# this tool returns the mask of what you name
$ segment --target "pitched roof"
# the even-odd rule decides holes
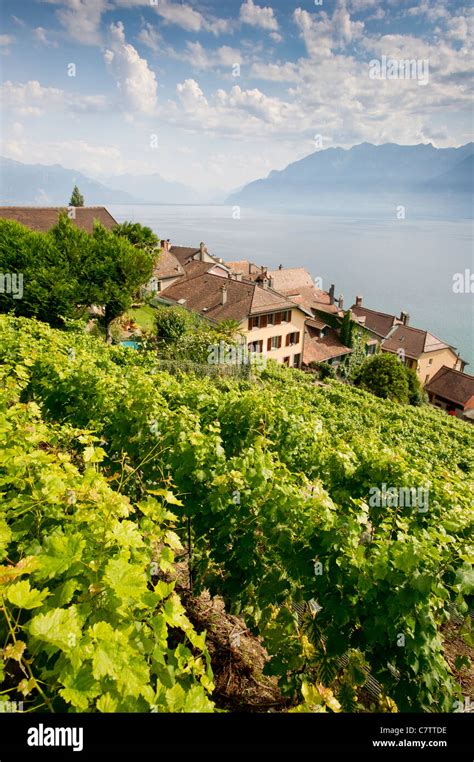
[[[252,280],[256,277],[263,274],[264,268],[263,268],[252,263],[248,260],[244,259],[230,262],[223,263],[234,273],[241,273],[247,279]]]
[[[310,274],[306,269],[302,267],[296,268],[285,268],[274,270],[268,272],[268,277],[272,279],[272,287],[292,300],[309,310],[316,309],[322,310],[336,315],[339,311],[337,306],[331,303],[331,298],[328,293],[316,287]]]
[[[68,212],[71,207],[25,207],[20,206],[8,207],[4,206],[0,208],[0,218],[12,220],[16,221],[37,232],[46,232],[57,224],[60,212]],[[71,221],[78,227],[89,233],[93,230],[94,221],[97,220],[105,227],[110,229],[118,223],[112,216],[105,207],[75,207],[75,216],[71,217]]]
[[[323,362],[333,358],[350,354],[353,350],[343,345],[334,329],[331,327],[324,338],[318,338],[311,329],[311,326],[306,323],[305,330],[303,352],[303,364],[308,365],[312,362]]]
[[[285,268],[273,270],[268,272],[268,276],[273,279],[273,287],[276,291],[298,294],[301,288],[310,287],[314,288],[314,284],[310,274],[306,269],[302,267],[296,268]]]
[[[154,269],[154,276],[160,279],[165,279],[173,277],[179,277],[184,275],[185,271],[178,259],[169,251],[163,248],[159,254],[159,258]]]
[[[387,337],[393,326],[401,323],[401,321],[393,315],[376,311],[360,306],[354,304],[351,308],[352,313],[356,318],[360,318],[359,322],[369,330],[381,337]]]
[[[473,407],[474,387],[474,376],[443,366],[425,386],[426,391],[462,406],[466,410]]]
[[[186,307],[216,320],[233,319],[240,321],[251,315],[272,311],[295,308],[295,304],[276,292],[269,288],[263,288],[252,282],[227,278],[207,272],[184,278],[166,290],[166,298],[178,302],[182,299],[186,299]],[[227,298],[226,303],[222,305],[222,288],[225,284],[227,288]]]
[[[401,324],[397,324],[390,332],[381,345],[383,350],[390,352],[397,353],[398,349],[403,349],[406,356],[416,360],[424,353],[450,348],[454,353],[454,348],[444,342],[426,331]]]
[[[170,248],[171,253],[178,259],[179,263],[183,266],[193,259],[194,256],[200,252],[200,248],[179,246],[171,245]]]

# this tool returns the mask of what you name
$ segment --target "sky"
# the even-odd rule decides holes
[[[2,0],[0,50],[2,113],[2,154],[25,163],[58,164],[101,180],[113,174],[158,174],[203,191],[229,191],[318,150],[339,146],[346,148],[362,142],[411,144],[432,142],[437,148],[467,144],[472,136],[471,78],[472,74],[473,9],[460,0],[196,0]],[[409,77],[393,64],[389,77],[383,61],[417,61]],[[374,60],[381,66],[374,77]]]

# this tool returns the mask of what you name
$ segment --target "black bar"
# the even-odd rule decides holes
[[[121,758],[132,759],[137,752],[142,752],[158,760],[160,751],[187,750],[192,746],[221,752],[235,747],[259,750],[286,747],[285,753],[302,748],[315,754],[325,751],[360,752],[363,757],[375,758],[417,756],[419,760],[437,758],[456,759],[456,762],[472,762],[472,732],[474,716],[467,713],[443,714],[236,714],[133,714],[29,714],[0,714],[0,762],[17,762],[30,759],[94,760],[117,754]],[[69,742],[81,746],[80,729],[82,729],[82,749],[75,750],[70,746],[48,746],[49,740]],[[70,729],[71,734],[55,734],[55,728]],[[43,746],[28,746],[28,737],[32,741],[43,741]],[[71,735],[76,728],[76,736]]]

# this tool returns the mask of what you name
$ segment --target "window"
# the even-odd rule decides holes
[[[301,354],[295,354],[293,360],[293,367],[298,368],[300,367],[301,359]]]
[[[430,376],[428,373],[425,378],[425,384],[427,383],[430,377]]]
[[[262,340],[258,340],[251,342],[249,342],[248,347],[248,351],[251,353],[262,353],[263,351],[263,340],[261,339]]]
[[[249,330],[250,331],[260,327],[260,316],[254,316],[249,318],[248,328]]]
[[[278,349],[282,346],[282,337],[280,336],[276,336],[269,338],[267,341],[267,351],[270,351]]]
[[[283,359],[283,363],[287,365],[288,367],[290,364],[290,357],[288,356]]]
[[[282,323],[287,323],[291,322],[291,310],[287,310],[287,311],[282,312]]]
[[[286,335],[286,346],[293,346],[299,343],[300,339],[300,333],[298,332],[293,332]]]
[[[269,326],[273,326],[275,323],[275,316],[274,314],[270,314],[266,316],[267,320],[267,325]]]
[[[433,358],[430,358],[429,361],[429,363],[427,364],[432,365],[433,361]]]

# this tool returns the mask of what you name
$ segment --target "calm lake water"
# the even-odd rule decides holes
[[[409,311],[412,326],[428,330],[457,348],[464,359],[472,364],[466,370],[474,374],[474,322],[473,293],[453,293],[453,274],[467,271],[474,272],[473,226],[471,221],[464,219],[448,220],[424,218],[411,219],[408,212],[405,219],[397,219],[393,210],[364,210],[357,215],[344,212],[343,206],[336,214],[292,213],[242,208],[240,219],[234,219],[232,206],[108,205],[110,212],[118,221],[133,220],[149,226],[162,238],[168,238],[176,245],[198,246],[201,240],[206,243],[210,252],[227,260],[247,259],[274,270],[280,263],[287,267],[305,266],[314,277],[321,277],[326,290],[334,282],[337,296],[343,293],[345,307],[354,304],[356,294],[362,294],[364,306],[397,315],[403,310]]]

